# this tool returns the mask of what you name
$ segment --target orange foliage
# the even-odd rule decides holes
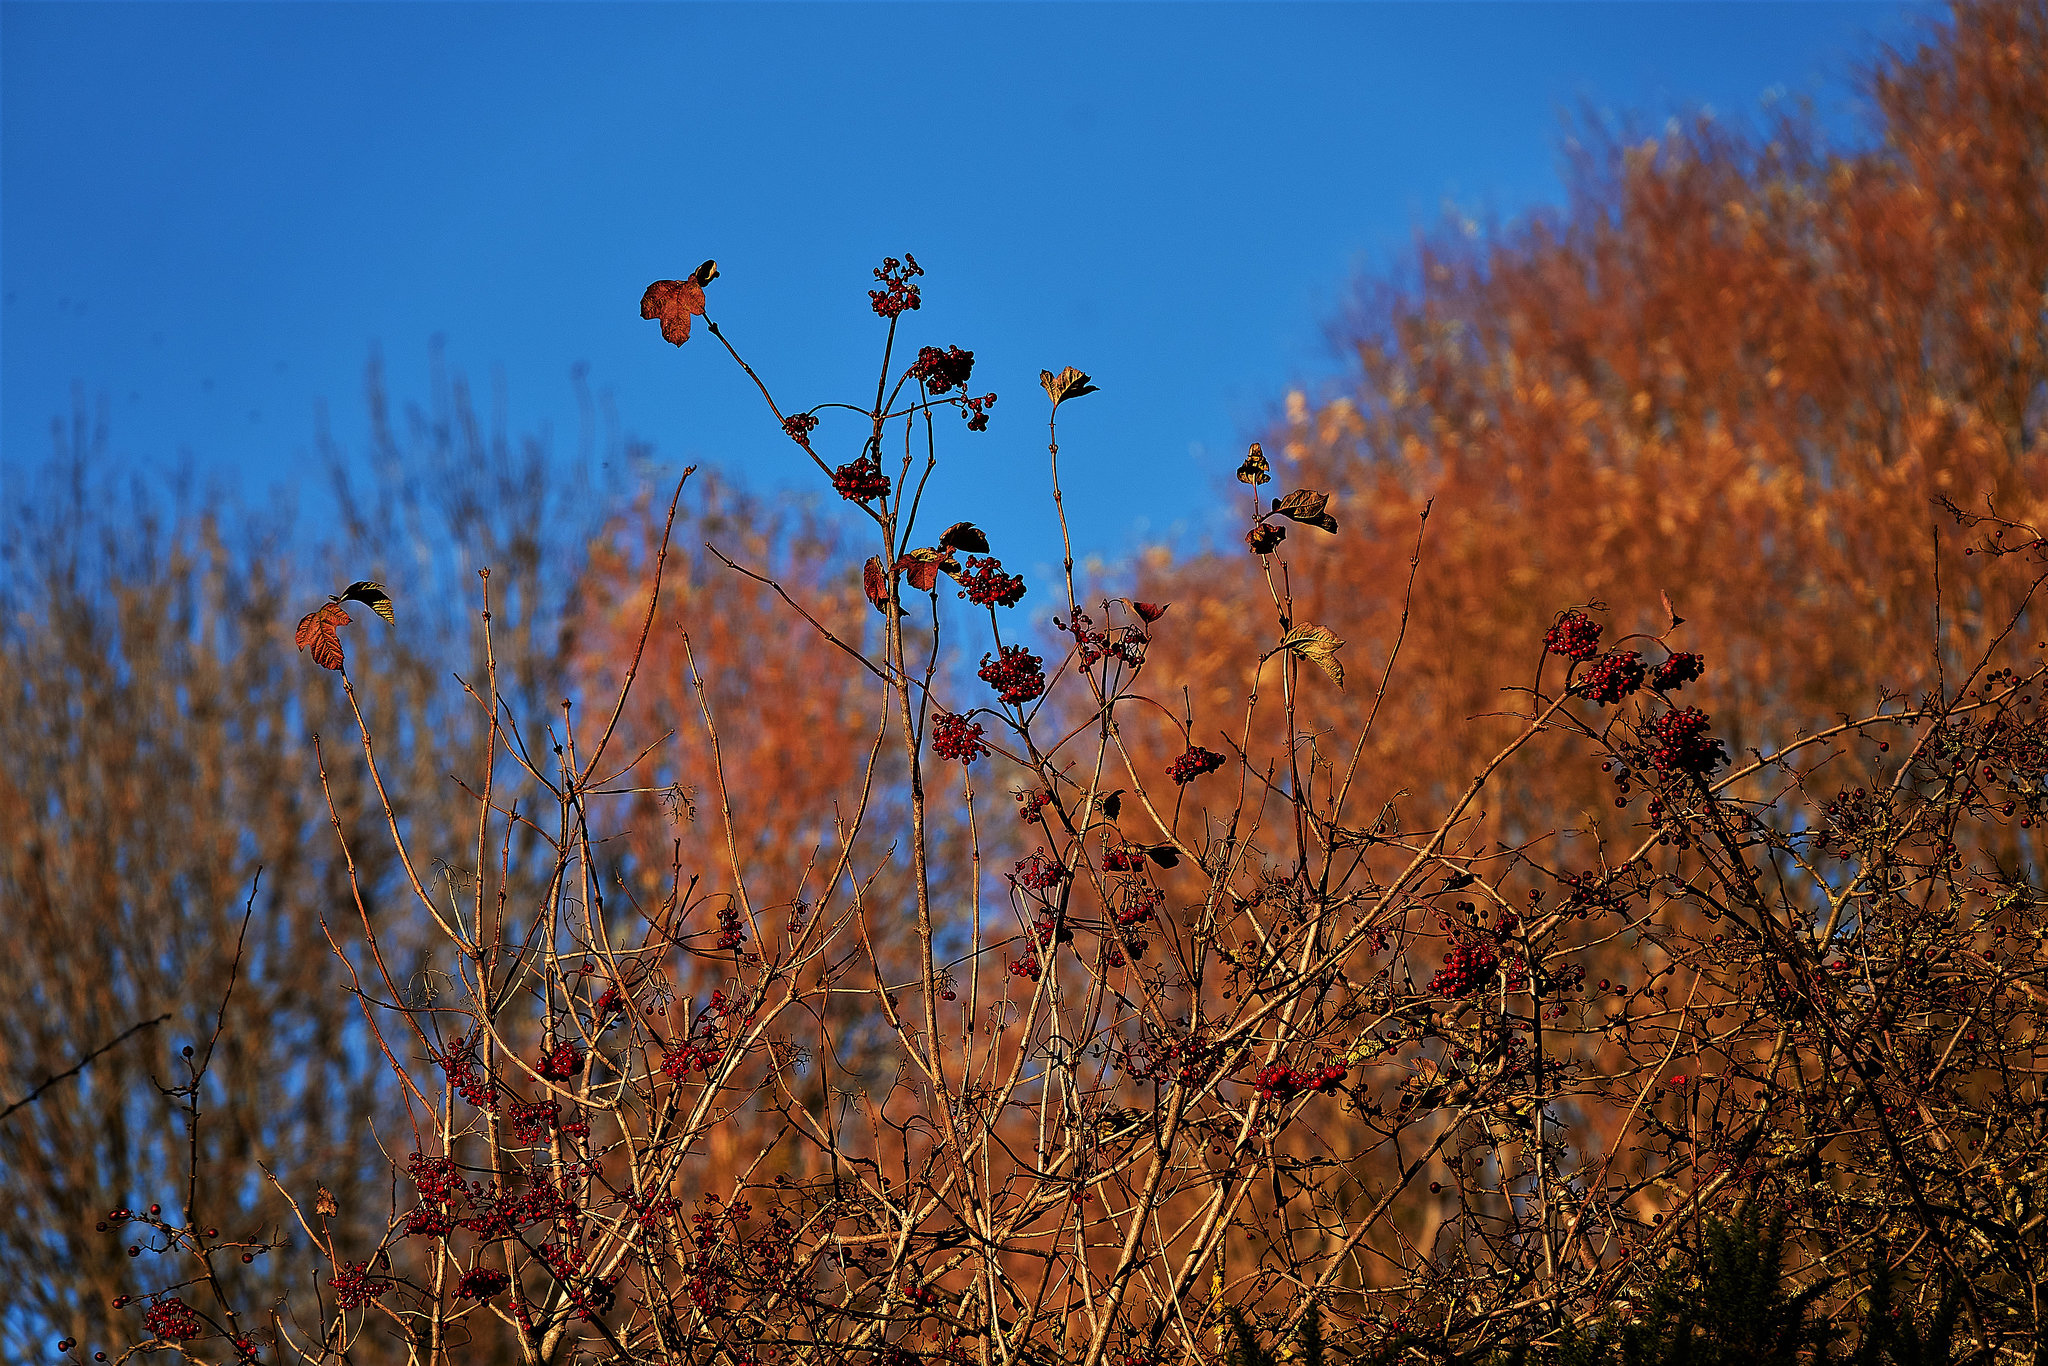
[[[1609,644],[1629,631],[1666,636],[1661,588],[1688,620],[1667,643],[1708,657],[1701,698],[1734,751],[1871,706],[1884,685],[1910,696],[1936,684],[1934,536],[1949,523],[1937,499],[2036,523],[2048,513],[2041,283],[2048,274],[2048,25],[2039,6],[1959,10],[1954,32],[1875,78],[1882,143],[1852,156],[1824,155],[1792,121],[1758,141],[1706,122],[1580,159],[1569,209],[1474,244],[1449,231],[1427,243],[1414,286],[1368,291],[1348,322],[1358,366],[1345,392],[1318,403],[1291,396],[1273,488],[1334,489],[1348,535],[1332,541],[1297,530],[1288,548],[1293,590],[1305,616],[1348,638],[1359,686],[1315,692],[1318,723],[1348,730],[1374,705],[1374,681],[1398,632],[1417,516],[1433,500],[1416,601],[1388,707],[1364,760],[1376,795],[1440,796],[1463,781],[1506,731],[1467,719],[1503,711],[1554,612],[1571,603],[1609,603]],[[1185,601],[1190,620],[1161,639],[1153,663],[1192,685],[1198,718],[1227,716],[1245,695],[1264,616],[1244,604],[1265,597],[1255,558],[1226,551],[1154,570],[1144,591]],[[1939,609],[1946,667],[1976,654],[2013,606],[2015,586],[1988,578],[1950,532],[1943,544]],[[1492,806],[1522,830],[1583,823],[1608,804],[1598,784],[1546,780],[1495,795]]]

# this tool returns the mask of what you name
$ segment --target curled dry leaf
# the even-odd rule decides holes
[[[1158,621],[1166,612],[1171,604],[1162,604],[1139,601],[1134,600],[1131,605],[1136,614],[1145,622],[1149,624]]]
[[[1326,626],[1311,624],[1294,627],[1283,636],[1279,647],[1321,667],[1341,688],[1344,680],[1342,663],[1335,658],[1335,652],[1345,644]]]
[[[295,643],[300,651],[309,651],[315,663],[324,668],[339,671],[344,665],[344,655],[338,636],[338,628],[352,623],[352,617],[336,602],[327,602],[300,620],[295,633]]]
[[[343,602],[354,601],[366,605],[389,624],[395,624],[395,616],[392,602],[383,584],[368,580],[351,583],[342,591],[338,600]]]
[[[864,565],[862,578],[864,595],[878,610],[886,610],[888,595],[888,577],[879,556],[869,556]]]
[[[660,319],[664,339],[680,347],[689,339],[693,315],[702,315],[706,311],[703,285],[694,276],[690,279],[657,281],[649,286],[642,297],[641,312],[642,319]],[[707,262],[699,271],[709,267],[715,275],[715,263]]]
[[[990,546],[985,533],[971,522],[955,522],[944,532],[939,541],[939,547],[976,554],[989,554]]]
[[[1326,511],[1330,495],[1324,492],[1300,489],[1273,501],[1272,512],[1302,524],[1313,525],[1333,534],[1339,528],[1336,519]]]
[[[716,260],[705,260],[692,274],[690,280],[701,288],[707,285],[719,276]]]
[[[1176,867],[1180,860],[1177,852],[1171,844],[1163,844],[1145,848],[1145,855],[1161,868],[1170,869]]]
[[[1255,442],[1250,445],[1248,456],[1237,470],[1238,481],[1253,485],[1258,485],[1269,482],[1271,476],[1269,463],[1263,453],[1261,444]]]
[[[1087,374],[1072,366],[1065,367],[1056,375],[1049,370],[1041,370],[1041,383],[1055,406],[1069,398],[1080,396],[1098,391]]]

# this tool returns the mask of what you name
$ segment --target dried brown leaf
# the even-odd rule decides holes
[[[951,525],[942,535],[939,542],[940,547],[975,554],[988,554],[990,547],[986,534],[973,523],[962,521]]]
[[[1344,681],[1343,665],[1335,657],[1335,652],[1345,644],[1326,626],[1310,624],[1293,627],[1283,636],[1280,647],[1320,667],[1341,687]]]
[[[644,293],[641,305],[642,319],[661,319],[663,338],[679,347],[689,339],[693,316],[705,313],[705,298],[702,284],[694,277],[687,280],[665,280],[652,283]],[[715,263],[707,262],[707,266],[715,273]]]
[[[1056,375],[1049,370],[1041,370],[1041,384],[1048,394],[1055,406],[1067,399],[1097,392],[1088,375],[1074,367],[1065,367]]]
[[[1299,488],[1282,499],[1273,500],[1272,512],[1300,523],[1315,526],[1333,534],[1339,528],[1336,519],[1326,511],[1330,495],[1324,492]]]

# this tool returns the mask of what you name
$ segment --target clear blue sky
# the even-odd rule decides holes
[[[1810,99],[1832,130],[1859,130],[1853,72],[1928,16],[1899,4],[1408,4],[1404,5],[5,5],[0,169],[0,473],[19,490],[76,386],[109,402],[116,453],[142,466],[191,465],[257,491],[302,471],[323,397],[343,441],[360,445],[365,358],[380,347],[399,396],[424,394],[430,337],[483,389],[502,371],[515,430],[548,421],[570,449],[577,417],[567,373],[578,361],[662,460],[721,463],[761,490],[809,480],[737,372],[707,336],[677,351],[636,315],[643,286],[718,257],[712,311],[793,406],[870,393],[878,327],[863,294],[879,257],[913,250],[929,272],[909,339],[976,350],[976,385],[1002,394],[990,433],[955,438],[935,506],[983,522],[1027,569],[1052,558],[1038,369],[1073,363],[1095,374],[1103,392],[1074,405],[1064,434],[1079,548],[1120,555],[1141,542],[1200,533],[1213,486],[1295,386],[1338,372],[1324,333],[1353,277],[1393,267],[1446,208],[1503,219],[1560,196],[1558,145],[1575,109],[1662,118],[1700,105],[1745,120],[1768,98]]]

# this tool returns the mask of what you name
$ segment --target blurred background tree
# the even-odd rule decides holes
[[[94,1229],[113,1207],[183,1209],[189,1157],[207,1201],[194,1218],[239,1241],[288,1237],[263,1167],[297,1190],[331,1189],[344,1233],[382,1226],[391,1195],[382,1146],[396,1141],[394,1101],[330,943],[359,961],[362,935],[312,749],[324,734],[335,814],[350,838],[385,951],[420,996],[433,991],[410,898],[390,895],[401,877],[338,690],[291,647],[297,616],[355,577],[384,579],[398,603],[395,629],[360,611],[349,666],[367,714],[383,721],[380,760],[409,837],[449,858],[433,875],[462,884],[465,824],[474,861],[474,807],[449,779],[481,745],[480,717],[459,705],[447,671],[476,672],[474,567],[493,567],[499,660],[540,725],[568,675],[561,628],[593,501],[544,442],[486,430],[462,381],[436,370],[428,405],[395,414],[374,365],[366,389],[374,444],[352,479],[342,452],[326,445],[322,464],[335,478],[332,534],[309,536],[285,515],[240,515],[230,500],[117,474],[104,421],[82,411],[55,427],[56,451],[41,479],[9,501],[0,599],[0,819],[0,895],[10,935],[0,970],[0,1100],[9,1106],[136,1024],[161,1018],[0,1120],[0,1161],[10,1198],[0,1210],[0,1272],[12,1288],[0,1324],[0,1357],[41,1357],[54,1330],[88,1341],[116,1341],[130,1326],[110,1301],[135,1289],[124,1235]],[[181,1048],[206,1048],[220,1029],[195,1155],[181,1117],[159,1092],[187,1080]],[[309,1263],[285,1250],[233,1269],[272,1289],[304,1278]]]
[[[1644,139],[1595,129],[1573,147],[1570,203],[1520,224],[1482,231],[1454,221],[1424,239],[1410,279],[1366,281],[1336,331],[1356,363],[1348,382],[1322,399],[1290,394],[1285,426],[1268,436],[1276,485],[1333,490],[1343,537],[1293,527],[1294,591],[1305,615],[1350,641],[1354,686],[1309,697],[1320,722],[1348,732],[1374,703],[1372,686],[1398,633],[1418,514],[1432,506],[1414,610],[1388,706],[1365,761],[1377,792],[1428,801],[1461,787],[1504,730],[1479,718],[1504,709],[1502,662],[1528,660],[1561,606],[1600,602],[1612,608],[1609,644],[1629,630],[1664,635],[1663,589],[1686,621],[1669,643],[1709,658],[1702,700],[1737,754],[1875,705],[1883,688],[1910,698],[1981,649],[2018,591],[1972,564],[1937,499],[2039,525],[2048,484],[2043,445],[2048,403],[2048,10],[2038,4],[1959,7],[1952,22],[1867,77],[1879,120],[1866,149],[1832,152],[1796,114],[1750,136],[1703,117]],[[1198,714],[1223,715],[1246,693],[1262,624],[1257,561],[1233,543],[1204,555],[1155,559],[1139,593],[1196,616],[1155,646],[1155,663],[1187,681]],[[1532,770],[1488,802],[1506,832],[1595,825],[1608,802],[1597,774]],[[1937,598],[1934,544],[1945,536]],[[1942,657],[1928,650],[1939,618]]]

